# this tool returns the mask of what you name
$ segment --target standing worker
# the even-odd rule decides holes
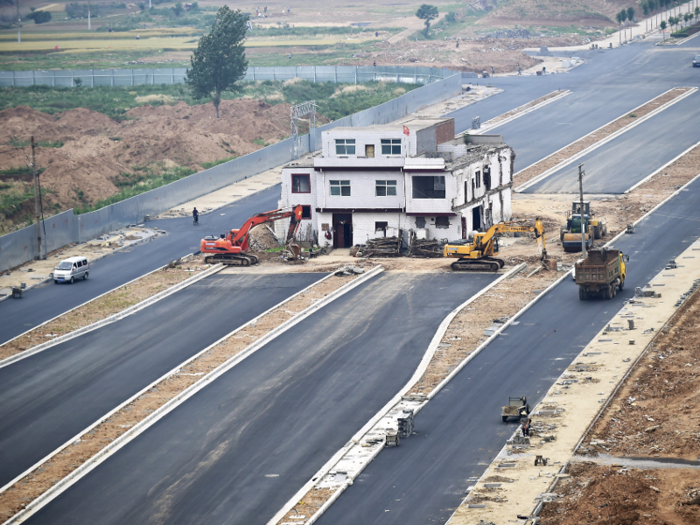
[[[193,223],[195,224],[198,224],[198,219],[199,213],[196,207],[195,206],[192,212],[193,219]]]
[[[526,422],[526,423],[523,424],[522,430],[523,436],[529,436],[530,432],[531,423],[531,419],[528,418]]]

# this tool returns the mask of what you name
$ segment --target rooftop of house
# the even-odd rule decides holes
[[[429,128],[442,123],[452,120],[451,118],[414,118],[400,123],[394,123],[366,126],[361,128],[355,127],[336,127],[329,130],[325,133],[336,133],[346,134],[350,132],[356,133],[361,131],[376,132],[403,132],[403,126],[407,127],[409,130],[414,132]]]

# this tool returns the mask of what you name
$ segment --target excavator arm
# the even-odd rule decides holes
[[[266,223],[284,219],[291,218],[290,226],[286,242],[293,238],[299,226],[302,216],[302,206],[299,205],[290,210],[286,210],[280,209],[258,214],[248,219],[240,229],[231,231],[231,244],[239,246],[245,251],[248,249],[248,240],[250,232],[255,226]]]
[[[543,259],[546,255],[546,248],[544,230],[541,220],[537,218],[534,225],[526,224],[527,220],[499,223],[492,226],[484,233],[475,233],[473,241],[469,242],[459,242],[445,245],[444,257],[457,257],[461,259],[452,264],[453,270],[488,270],[495,271],[504,266],[504,261],[493,257],[497,252],[497,248],[495,242],[499,235],[505,233],[534,233],[537,240],[540,255]]]

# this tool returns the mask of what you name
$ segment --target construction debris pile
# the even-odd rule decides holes
[[[423,240],[414,238],[410,245],[408,254],[412,257],[417,257],[434,258],[443,257],[444,251],[444,244],[442,241],[426,239]]]
[[[249,245],[251,250],[257,252],[263,252],[280,247],[281,243],[270,226],[266,224],[262,224],[251,229],[249,239]]]
[[[429,239],[418,239],[415,235],[413,231],[410,231],[410,243],[407,250],[402,250],[402,237],[383,237],[368,240],[366,244],[354,247],[351,251],[351,255],[367,258],[374,257],[394,257],[405,256],[417,258],[439,258],[443,257],[445,240]]]
[[[357,257],[362,257],[369,258],[374,256],[385,257],[396,257],[401,255],[401,239],[395,236],[391,237],[385,237],[372,239],[368,240],[366,244],[361,246],[360,247],[356,254]]]

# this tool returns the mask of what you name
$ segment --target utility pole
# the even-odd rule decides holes
[[[579,176],[580,204],[579,214],[580,212],[581,226],[582,257],[584,260],[587,256],[586,235],[587,225],[585,221],[584,209],[583,186],[582,181],[585,174],[583,170],[583,164],[578,164]]]
[[[90,5],[90,1],[88,0],[87,4],[88,6],[88,30],[91,30],[91,20]]]
[[[38,249],[36,259],[41,260],[42,247],[41,226],[41,215],[39,175],[39,171],[36,166],[35,145],[34,137],[32,135],[31,140],[31,149],[32,149],[30,166],[32,171],[34,182],[35,204],[35,216],[37,231]]]
[[[21,21],[19,9],[19,0],[15,0],[16,6],[17,15],[18,31],[18,43],[22,44],[21,43]]]

